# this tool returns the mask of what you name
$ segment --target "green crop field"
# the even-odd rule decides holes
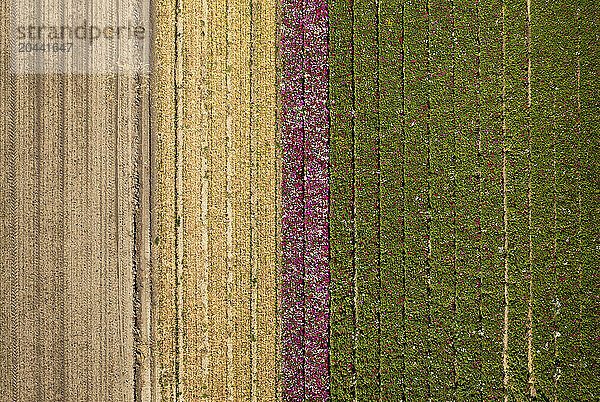
[[[381,0],[334,0],[329,3],[331,196],[330,207],[331,274],[331,400],[530,400],[597,400],[600,396],[598,336],[600,309],[597,268],[599,244],[599,149],[600,5],[593,1],[461,0]]]

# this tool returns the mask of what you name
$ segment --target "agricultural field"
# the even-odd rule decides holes
[[[276,136],[276,4],[263,1],[240,2],[168,1],[155,3],[155,72],[152,76],[151,91],[157,96],[152,104],[153,194],[152,201],[153,285],[156,292],[153,307],[155,395],[162,400],[212,400],[217,401],[276,400],[278,375],[277,260],[279,178]]]
[[[149,211],[148,128],[148,76],[121,76],[114,74],[57,74],[55,65],[47,65],[48,71],[34,74],[12,73],[8,44],[11,1],[0,4],[0,127],[0,283],[0,399],[4,401],[31,401],[134,400],[134,384],[150,378],[148,361],[133,349],[145,350],[150,338],[147,326],[150,308],[149,275],[149,221],[143,211]],[[57,2],[40,1],[39,14],[54,12]],[[108,20],[114,21],[114,9],[99,13]],[[77,68],[85,69],[89,59],[78,59]],[[68,2],[60,2],[60,7],[69,7]]]
[[[182,400],[275,400],[278,389],[278,321],[276,313],[279,178],[276,135],[276,4],[260,1],[235,4],[229,2],[165,1],[153,3],[153,50],[151,75],[105,74],[90,70],[80,74],[11,74],[8,46],[11,2],[2,3],[2,101],[2,212],[2,322],[1,394],[18,401],[67,400],[121,401]],[[113,22],[114,9],[99,10],[99,16]],[[83,60],[84,66],[94,66],[95,60]],[[47,0],[41,12],[46,11],[54,0]],[[75,7],[66,0],[59,7]]]
[[[600,5],[596,0],[327,0],[157,0],[151,2],[151,68],[148,74],[116,74],[89,70],[102,60],[76,59],[80,73],[58,73],[53,69],[25,74],[11,71],[11,1],[0,4],[0,124],[4,134],[0,139],[0,400],[25,401],[472,401],[600,401],[600,276],[597,269],[600,253]],[[42,0],[36,15],[74,8],[115,22],[127,9],[125,0],[115,9],[63,0]]]
[[[594,400],[599,398],[597,335],[599,299],[593,260],[597,261],[598,180],[599,111],[597,102],[598,68],[598,5],[592,2],[480,1],[333,1],[329,2],[329,80],[331,187],[330,196],[331,400],[351,400]]]

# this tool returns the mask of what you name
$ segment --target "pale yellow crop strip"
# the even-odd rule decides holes
[[[209,19],[208,1],[204,0],[182,1],[181,22],[181,33],[182,87],[180,91],[181,114],[180,119],[182,186],[182,216],[181,229],[183,237],[182,288],[182,304],[183,360],[181,364],[182,398],[186,400],[197,400],[208,394],[210,362],[209,323],[209,310],[208,291],[210,276],[208,206],[209,176],[210,102],[209,74],[210,68],[210,38],[208,29]]]
[[[226,123],[227,117],[226,67],[227,55],[226,33],[227,29],[227,17],[226,0],[216,0],[209,3],[210,13],[209,28],[211,44],[210,88],[211,93],[210,136],[209,140],[210,170],[209,198],[208,207],[210,262],[210,278],[208,289],[210,323],[209,328],[210,355],[209,386],[209,396],[211,400],[227,401],[227,378],[228,364],[226,350],[231,335],[228,331],[226,307],[228,266],[227,268],[227,213],[226,206],[227,198],[227,131]]]
[[[277,340],[276,315],[276,211],[277,193],[275,105],[275,5],[268,2],[181,0],[177,12],[174,0],[155,5],[155,72],[152,85],[153,164],[156,172],[153,178],[154,276],[157,292],[155,317],[157,341],[154,370],[164,400],[274,400],[276,392],[276,350]]]
[[[177,384],[175,335],[176,331],[176,320],[175,235],[175,164],[174,153],[175,147],[174,94],[175,12],[172,0],[158,0],[153,3],[152,13],[154,18],[153,30],[154,40],[153,69],[150,88],[152,101],[151,105],[152,191],[152,237],[154,246],[152,251],[153,305],[153,382],[153,400],[176,400],[175,389]]]
[[[254,341],[256,345],[253,360],[255,366],[253,378],[254,384],[253,401],[277,401],[278,334],[277,317],[277,252],[276,248],[278,219],[277,208],[279,185],[277,165],[276,130],[276,2],[265,0],[252,0],[252,146],[252,200],[253,210],[252,217],[253,282],[255,282],[255,306],[253,310],[255,323]]]
[[[226,68],[227,82],[227,158],[228,224],[227,242],[228,252],[228,330],[231,335],[228,347],[228,384],[227,401],[247,401],[251,399],[252,360],[251,307],[251,280],[252,268],[251,261],[252,239],[249,234],[251,211],[250,148],[251,129],[250,124],[250,26],[250,0],[228,0],[227,31],[227,64]]]
[[[0,251],[0,327],[8,331],[4,336],[0,337],[0,389],[10,390],[12,377],[9,369],[11,361],[11,316],[10,311],[11,307],[11,255],[12,251],[11,224],[9,219],[0,219],[0,238],[2,240]],[[10,169],[8,155],[11,149],[10,145],[9,118],[11,104],[9,78],[10,61],[5,52],[0,52],[0,130],[5,133],[0,141],[0,191],[3,195],[0,199],[0,216],[6,217],[10,216],[13,205],[10,204],[12,195],[9,180],[11,174]],[[0,2],[0,32],[6,32],[10,29],[9,24],[9,2]],[[9,46],[9,39],[7,35],[0,35],[0,48],[5,49]],[[12,396],[8,392],[7,397]]]

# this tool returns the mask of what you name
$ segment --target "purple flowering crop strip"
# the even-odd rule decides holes
[[[305,111],[304,119],[305,133],[304,151],[305,155],[304,175],[306,247],[305,256],[305,320],[306,324],[305,337],[305,396],[307,400],[323,401],[328,398],[329,387],[328,366],[329,352],[328,348],[329,296],[329,242],[327,217],[328,209],[329,178],[328,173],[328,112],[326,107],[328,78],[327,57],[328,52],[327,39],[327,5],[325,0],[305,0],[306,7],[304,33]]]
[[[328,350],[329,300],[329,241],[327,217],[329,200],[328,149],[327,70],[327,6],[325,0],[282,0],[281,41],[282,70],[281,75],[281,126],[283,151],[282,244],[283,257],[281,303],[282,319],[282,389],[284,400],[327,400],[329,396]]]
[[[304,201],[303,172],[304,154],[303,147],[305,130],[303,124],[302,115],[304,104],[303,96],[302,33],[302,10],[296,0],[282,1],[281,46],[283,64],[281,74],[281,131],[283,151],[282,176],[282,245],[283,261],[282,265],[281,314],[282,391],[286,400],[302,400],[304,396],[304,302],[303,296],[304,280]]]

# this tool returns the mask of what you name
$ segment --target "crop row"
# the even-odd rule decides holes
[[[283,256],[281,298],[282,330],[282,372],[281,385],[284,400],[326,400],[329,393],[328,363],[329,357],[329,249],[328,227],[327,223],[329,183],[328,131],[327,92],[327,7],[323,0],[300,1],[290,0],[282,2],[281,47],[282,66],[281,87],[282,177],[282,250]]]

